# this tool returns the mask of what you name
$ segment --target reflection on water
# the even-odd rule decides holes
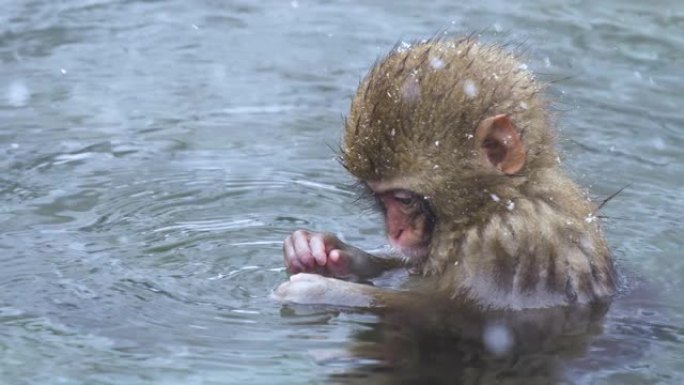
[[[300,318],[302,323],[329,323],[337,318],[353,319],[356,330],[344,348],[310,351],[311,358],[319,365],[328,369],[330,383],[349,384],[445,384],[449,383],[468,384],[525,384],[580,383],[598,381],[644,381],[655,368],[642,362],[655,343],[677,347],[684,337],[684,328],[663,324],[661,309],[652,305],[643,290],[636,289],[629,297],[621,297],[611,308],[608,304],[515,312],[485,312],[462,309],[456,313],[450,306],[419,306],[408,311],[386,310],[359,313],[348,309],[334,311],[328,308],[297,305],[284,305],[283,316],[287,319]],[[614,370],[618,363],[631,371],[627,374]],[[632,313],[635,309],[642,315],[641,320]]]
[[[356,371],[334,375],[340,382],[360,383],[414,384],[437,383],[458,383],[462,384],[485,383],[524,384],[535,383],[546,384],[567,381],[565,368],[572,359],[583,356],[588,350],[594,336],[601,332],[605,307],[599,306],[594,308],[570,308],[539,311],[500,313],[464,313],[456,314],[452,311],[442,313],[428,308],[421,315],[397,313],[386,316],[372,330],[357,334],[358,346],[354,346],[354,354],[367,359],[375,359],[376,364],[362,366]]]
[[[396,1],[391,7],[382,2],[244,1],[222,2],[78,0],[63,2],[39,1],[3,1],[0,23],[0,384],[103,384],[322,383],[455,383],[457,377],[466,383],[683,383],[684,322],[682,242],[684,139],[681,105],[684,11],[678,1],[665,0],[653,5],[633,0],[588,6],[584,1],[532,1],[514,3],[491,0],[474,3]],[[602,198],[627,184],[631,185],[606,208],[608,235],[625,277],[624,291],[606,314],[567,310],[540,314],[494,315],[452,314],[429,309],[416,314],[376,314],[337,309],[284,307],[268,299],[270,291],[285,279],[279,244],[290,231],[301,227],[332,231],[366,249],[384,244],[380,218],[355,202],[350,180],[334,159],[344,112],[361,76],[376,58],[402,39],[427,36],[444,27],[455,33],[484,29],[484,40],[526,42],[528,60],[555,97],[564,154],[576,177]]]

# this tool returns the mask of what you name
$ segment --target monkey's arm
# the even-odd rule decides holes
[[[353,278],[366,279],[375,277],[387,270],[403,267],[404,265],[401,259],[397,258],[375,256],[355,247],[345,244],[334,235],[329,233],[317,233],[304,230],[297,230],[284,241],[283,249],[285,264],[290,273],[313,273],[345,279]]]
[[[314,274],[299,273],[291,276],[289,281],[283,283],[272,293],[272,297],[281,301],[302,304],[314,304],[368,308],[395,308],[404,307],[411,304],[426,302],[427,298],[417,293],[390,290],[362,284],[344,281]]]
[[[407,267],[403,260],[399,258],[390,256],[380,256],[369,253],[357,248],[349,246],[355,250],[355,253],[350,260],[350,276],[357,278],[364,279],[373,278],[378,276],[384,272],[390,270]],[[344,276],[340,276],[337,278],[347,278]]]

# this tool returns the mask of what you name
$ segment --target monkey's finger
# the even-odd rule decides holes
[[[301,272],[305,270],[303,265],[301,264],[296,255],[294,246],[293,241],[291,235],[284,240],[283,246],[284,257],[287,269],[292,273],[296,273]]]
[[[323,235],[319,234],[315,234],[311,236],[309,244],[311,252],[316,262],[319,266],[323,266],[326,264],[327,256]]]
[[[292,234],[294,248],[296,257],[306,269],[309,269],[314,267],[316,263],[310,249],[309,240],[309,235],[306,231],[298,230]]]
[[[284,240],[283,245],[283,252],[284,258],[287,264],[291,260],[294,255],[294,246],[292,242],[292,238],[293,237],[289,236]]]
[[[340,249],[343,244],[336,235],[335,235],[331,233],[322,233],[324,234],[321,234],[325,247],[325,251],[327,255],[328,254],[334,249]]]
[[[348,254],[344,251],[339,249],[335,249],[330,251],[328,259],[328,262],[326,266],[329,272],[333,274],[333,276],[339,277],[343,277],[347,276],[351,273],[350,268],[350,259],[348,258]]]
[[[335,264],[339,263],[342,257],[343,250],[335,249],[329,252],[329,261]]]

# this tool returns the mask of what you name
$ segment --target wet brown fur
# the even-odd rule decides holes
[[[484,307],[517,309],[592,302],[609,298],[615,291],[615,274],[611,256],[601,231],[596,207],[566,175],[560,164],[546,102],[541,95],[543,88],[514,56],[498,46],[465,39],[436,39],[408,46],[400,45],[374,66],[359,87],[348,116],[342,150],[343,165],[361,181],[399,181],[402,187],[425,197],[436,219],[429,256],[416,267],[445,295],[466,299]],[[514,175],[506,175],[484,161],[475,138],[475,130],[482,119],[506,113],[519,129],[526,152],[525,168]]]

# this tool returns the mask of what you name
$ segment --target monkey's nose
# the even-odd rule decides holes
[[[395,247],[401,248],[414,247],[418,240],[414,233],[408,229],[402,228],[397,230],[392,234],[389,237],[390,244]]]
[[[398,242],[401,238],[404,233],[405,230],[402,228],[398,228],[400,229],[395,229],[391,230],[388,232],[389,238],[393,241]]]

